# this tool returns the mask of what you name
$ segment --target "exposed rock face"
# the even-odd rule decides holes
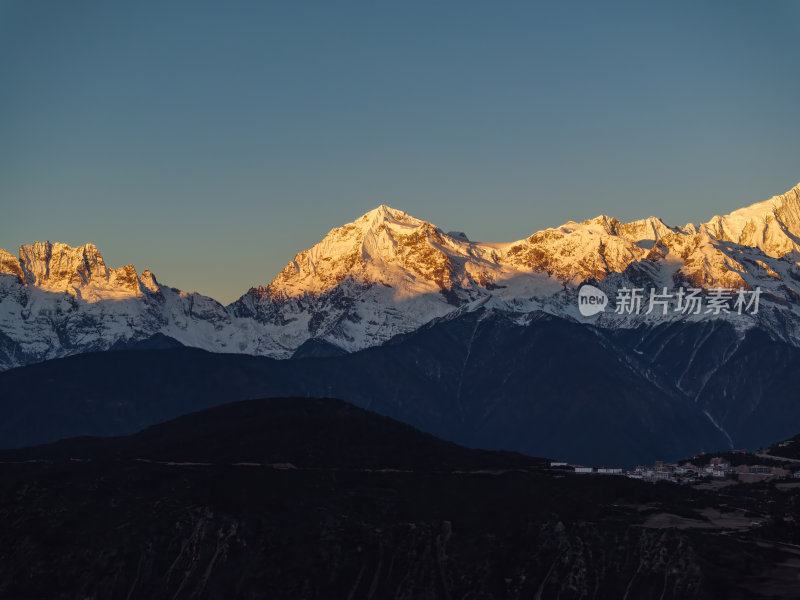
[[[0,249],[0,274],[6,274],[15,276],[20,283],[23,281],[24,275],[18,258],[3,249]]]
[[[61,243],[52,244],[48,241],[21,246],[19,262],[25,284],[48,292],[65,292],[76,298],[81,298],[90,302],[140,296],[140,288],[137,274],[132,264],[110,270],[105,264],[103,258],[95,245],[89,244],[74,248]]]
[[[445,233],[434,225],[383,205],[354,221],[329,232],[319,244],[298,254],[270,284],[251,289],[227,308],[200,294],[189,294],[161,285],[148,270],[138,275],[132,265],[110,270],[93,244],[76,248],[47,242],[21,246],[18,258],[0,251],[0,369],[75,352],[107,348],[117,342],[143,339],[160,332],[183,343],[215,351],[252,353],[287,359],[309,339],[347,352],[378,345],[399,334],[413,331],[433,319],[488,303],[500,309],[521,313],[539,310],[576,317],[574,289],[587,280],[597,283],[611,296],[619,287],[672,288],[682,285],[706,288],[763,289],[764,312],[757,319],[741,320],[741,328],[762,325],[780,338],[800,342],[800,185],[785,194],[695,226],[669,227],[655,216],[625,224],[606,216],[541,231],[512,243],[471,242],[460,232]],[[600,316],[596,321],[604,327],[636,326],[637,319],[611,320]]]

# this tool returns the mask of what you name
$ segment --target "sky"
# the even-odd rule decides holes
[[[607,214],[625,221],[656,215],[673,225],[702,221],[790,189],[800,181],[800,54],[796,42],[799,1],[539,2],[530,1],[274,2],[0,0],[0,246],[15,253],[20,244],[41,240],[96,244],[110,267],[133,263],[139,272],[149,267],[163,283],[231,303],[253,285],[266,284],[299,252],[318,242],[329,231],[384,203],[479,241],[513,241],[561,223]]]

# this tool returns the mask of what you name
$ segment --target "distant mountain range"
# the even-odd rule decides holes
[[[583,282],[592,282],[613,297],[615,290],[627,286],[673,288],[679,285],[763,289],[760,313],[732,319],[739,333],[758,327],[775,339],[798,345],[800,334],[800,184],[786,193],[696,226],[670,227],[655,217],[624,224],[607,216],[537,232],[525,239],[509,243],[471,243],[463,233],[445,231],[398,210],[382,206],[329,233],[318,245],[297,255],[269,285],[251,289],[228,307],[200,294],[183,292],[159,283],[150,270],[137,274],[132,265],[109,269],[93,244],[73,248],[61,243],[38,242],[20,247],[18,257],[0,250],[0,370],[52,358],[134,344],[159,334],[183,344],[216,352],[232,352],[281,358],[312,354],[340,354],[382,344],[397,335],[414,331],[432,320],[485,306],[519,316],[539,311],[585,322],[576,309],[576,290]],[[605,314],[591,321],[604,328],[636,328],[644,322],[643,316]],[[647,322],[675,320],[679,315],[648,315]]]

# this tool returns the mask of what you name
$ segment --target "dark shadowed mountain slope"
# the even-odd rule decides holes
[[[119,341],[110,346],[109,350],[115,351],[120,350],[160,350],[185,346],[173,338],[160,333],[156,333],[148,338],[138,340],[124,341]]]
[[[0,460],[70,459],[117,460],[145,459],[158,461],[230,464],[239,463],[286,464],[301,468],[378,468],[423,471],[435,470],[532,468],[545,466],[549,461],[508,452],[495,452],[465,448],[419,431],[410,426],[336,399],[294,398],[272,398],[235,402],[193,413],[150,427],[130,436],[105,438],[91,437],[72,438],[51,444],[15,450],[0,450]]]
[[[219,355],[188,348],[88,354],[37,364],[0,374],[0,446],[9,447],[28,445],[79,435],[122,435],[209,406],[250,398],[288,396],[336,397],[410,424],[429,433],[470,446],[508,450],[598,464],[627,464],[679,457],[728,446],[727,437],[713,425],[700,406],[673,385],[642,356],[596,329],[542,314],[522,323],[506,313],[478,311],[434,323],[387,345],[344,356],[277,361],[272,359],[228,354]]]
[[[580,462],[623,464],[665,456],[680,456],[687,447],[718,447],[725,442],[716,429],[686,397],[644,375],[637,356],[615,345],[597,329],[541,314],[522,324],[505,314],[488,312],[466,314],[459,318],[436,323],[381,349],[346,357],[342,364],[358,364],[359,358],[369,356],[373,386],[382,386],[390,395],[398,382],[408,378],[407,373],[415,373],[415,388],[395,399],[393,417],[415,423],[419,409],[426,410],[425,423],[436,423],[435,433],[468,445],[491,448],[513,448],[530,454],[561,457]],[[407,397],[421,386],[421,396]],[[358,397],[358,403],[369,403],[370,397]],[[353,401],[353,395],[341,396]],[[386,395],[375,398],[379,403]]]
[[[692,325],[670,324],[653,328],[614,332],[615,341],[630,355],[636,355],[638,365],[642,365],[662,383],[682,393],[716,424],[727,440],[726,447],[755,449],[792,435],[800,426],[800,349],[772,338],[764,331],[756,328],[737,333],[728,323],[702,322]]]
[[[300,345],[294,352],[291,358],[306,358],[317,357],[319,358],[346,355],[346,351],[327,341],[315,338],[312,338]]]

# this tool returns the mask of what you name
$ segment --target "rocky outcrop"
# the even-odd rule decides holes
[[[24,275],[18,258],[3,249],[0,249],[0,274],[5,274],[15,276],[19,282],[22,283],[24,279]]]

